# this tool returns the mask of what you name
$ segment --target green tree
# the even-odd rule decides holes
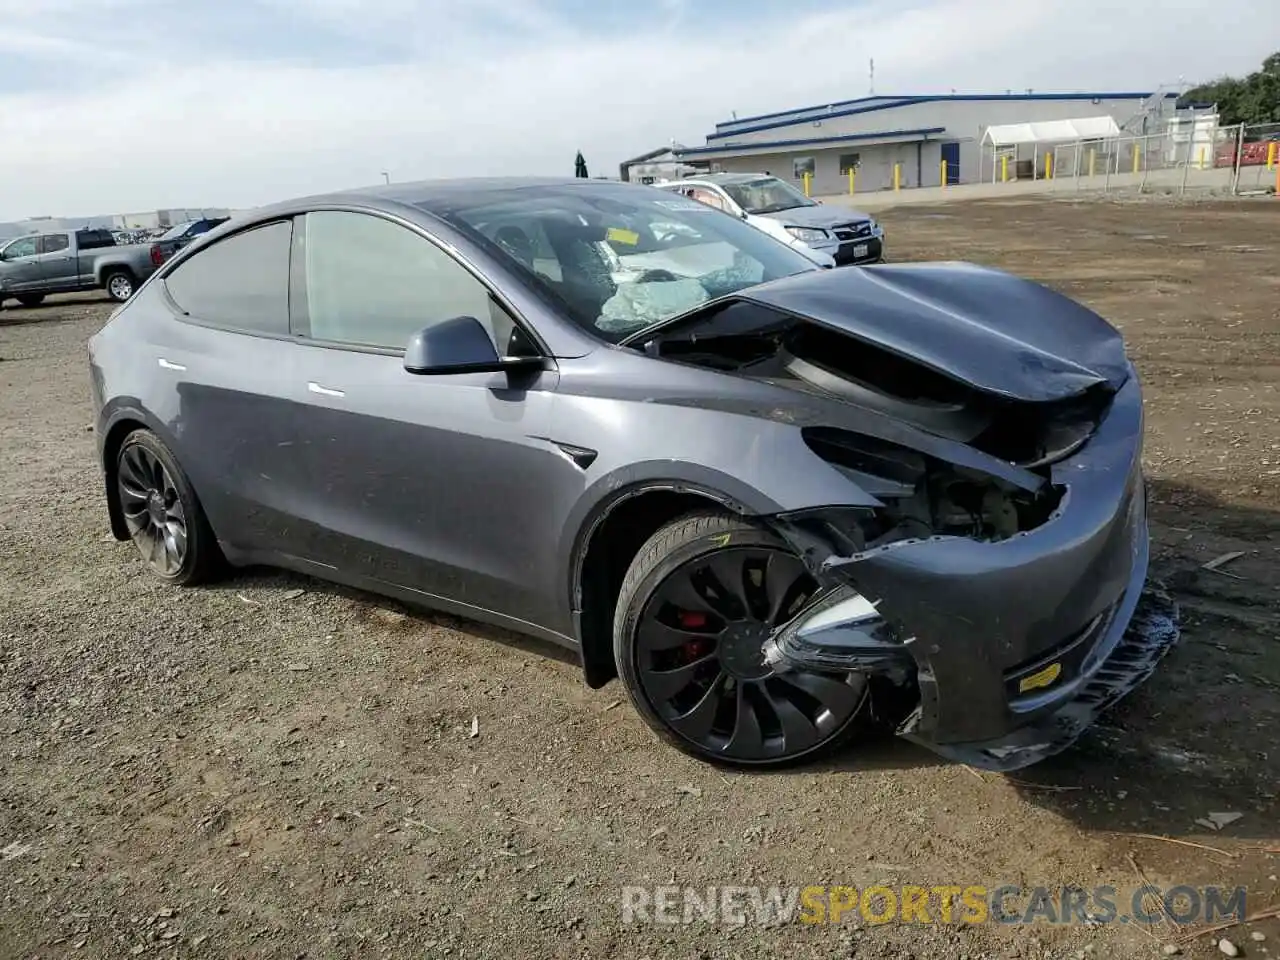
[[[1221,123],[1227,125],[1240,123],[1255,124],[1280,122],[1280,51],[1265,58],[1260,69],[1243,78],[1221,77],[1191,89],[1182,96],[1181,103],[1216,103]]]

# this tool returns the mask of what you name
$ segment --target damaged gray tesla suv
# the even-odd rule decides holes
[[[1117,331],[1099,316],[1042,286],[990,269],[946,262],[827,270],[741,221],[683,197],[640,186],[590,180],[406,183],[291,201],[227,222],[168,261],[90,341],[90,363],[111,530],[167,582],[194,585],[230,565],[272,564],[541,637],[577,650],[592,688],[618,677],[644,720],[671,744],[702,758],[756,767],[794,761],[835,745],[870,715],[945,756],[993,770],[1024,766],[1067,747],[1101,711],[1142,681],[1177,637],[1176,610],[1146,583],[1148,540],[1140,459],[1143,421],[1140,387]]]

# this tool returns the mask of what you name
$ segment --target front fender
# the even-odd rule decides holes
[[[697,446],[695,423],[702,411],[686,409],[678,412],[682,428],[673,423],[662,441],[663,430],[652,421],[630,438],[630,444],[648,441],[647,458],[610,467],[597,462],[587,472],[587,484],[568,513],[558,551],[558,569],[568,572],[567,594],[571,613],[576,606],[576,590],[581,581],[582,565],[594,532],[617,506],[635,496],[657,491],[693,494],[743,516],[767,516],[819,506],[875,507],[880,502],[810,452],[796,427],[759,421],[752,432],[729,436],[701,439],[707,455],[696,461],[680,446]],[[655,405],[649,409],[651,420],[660,420],[671,411]],[[657,457],[662,448],[677,456]]]

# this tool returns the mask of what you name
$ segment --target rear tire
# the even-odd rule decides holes
[[[615,611],[614,650],[618,674],[640,716],[662,739],[684,752],[708,761],[756,768],[782,766],[826,752],[847,740],[855,732],[867,701],[867,679],[861,675],[796,672],[776,676],[764,663],[760,646],[775,627],[787,621],[819,587],[796,554],[771,531],[730,515],[698,513],[679,518],[659,530],[643,545],[626,574]]]
[[[21,305],[28,308],[33,308],[39,306],[45,299],[45,294],[29,294],[22,295],[17,298]]]
[[[109,273],[104,277],[103,285],[109,297],[120,304],[132,298],[135,288],[135,281],[131,273],[125,270],[117,270]]]
[[[212,579],[223,566],[223,557],[203,509],[188,479],[168,447],[151,431],[139,428],[126,437],[117,453],[113,491],[132,541],[151,572],[168,583],[190,586]]]

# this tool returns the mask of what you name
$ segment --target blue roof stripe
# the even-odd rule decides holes
[[[817,119],[827,119],[855,115],[921,103],[945,101],[1041,101],[1144,100],[1152,96],[1151,92],[1082,92],[1078,93],[1030,94],[969,94],[912,96],[887,99],[886,101],[813,115],[814,111],[826,110],[828,106],[841,106],[841,104],[821,105],[718,124],[716,132],[707,136],[707,142],[737,135],[779,128]],[[735,125],[765,119],[769,121],[745,127]],[[1177,92],[1166,93],[1166,98],[1177,98]],[[846,101],[850,104],[864,103],[870,97],[861,101]],[[733,124],[733,130],[722,129]]]
[[[781,148],[786,149],[800,147],[838,144],[871,140],[888,140],[894,138],[926,138],[932,135],[945,133],[945,127],[933,127],[905,130],[893,130],[851,134],[828,137],[742,143],[722,146],[693,147],[675,151],[675,155],[683,159],[760,149]]]
[[[816,110],[838,109],[876,101],[899,100],[908,98],[893,96],[883,96],[877,95],[830,103],[733,119],[729,121],[724,121],[716,124],[716,129],[733,126],[742,123],[747,123],[791,116]]]

